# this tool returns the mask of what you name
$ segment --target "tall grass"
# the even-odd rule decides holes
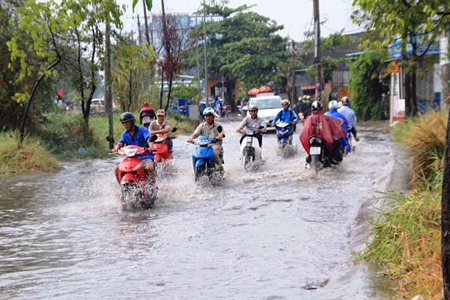
[[[405,146],[411,155],[410,174],[412,190],[407,194],[388,193],[381,195],[385,205],[372,219],[373,233],[373,239],[361,254],[362,258],[378,263],[385,274],[398,282],[397,299],[410,299],[416,295],[421,295],[429,299],[442,299],[442,276],[440,262],[440,208],[443,167],[443,160],[445,145],[447,114],[443,112],[430,112],[396,126],[393,132],[394,138]]]
[[[436,174],[442,173],[443,167],[443,160],[445,148],[445,144],[447,119],[447,113],[443,112],[439,112],[429,111],[428,113],[419,116],[395,127],[393,131],[394,138],[406,146],[411,156],[411,164],[409,173],[412,184],[417,186],[435,180]]]
[[[0,134],[0,174],[5,174],[24,173],[36,171],[54,171],[59,169],[59,166],[55,158],[52,156],[38,139],[28,136],[25,137],[22,148],[18,149],[19,134],[16,132],[4,132]]]

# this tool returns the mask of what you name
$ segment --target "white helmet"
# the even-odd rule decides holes
[[[332,109],[338,109],[338,102],[335,100],[333,100],[329,102],[329,107],[330,111]]]
[[[350,99],[346,96],[344,96],[341,100],[342,104],[348,106],[350,105]]]
[[[285,99],[283,100],[282,101],[282,105],[284,104],[288,104],[286,105],[290,106],[290,101],[286,99]]]
[[[322,109],[322,105],[321,102],[316,100],[316,101],[313,102],[311,106],[312,106],[312,110],[315,111]]]
[[[213,108],[209,107],[208,107],[204,109],[203,114],[204,116],[210,114],[214,116],[215,116],[215,113]]]

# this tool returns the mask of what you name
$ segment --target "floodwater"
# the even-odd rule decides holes
[[[240,168],[238,136],[234,131],[239,122],[223,122],[227,136],[224,143],[226,180],[218,187],[195,184],[191,163],[192,146],[185,143],[187,136],[180,136],[174,140],[174,163],[177,173],[159,179],[158,198],[152,210],[127,213],[120,208],[118,187],[113,174],[113,167],[120,159],[98,160],[64,163],[64,169],[56,174],[31,174],[2,180],[0,191],[0,299],[267,299],[385,299],[371,270],[364,263],[354,264],[354,252],[361,249],[368,237],[368,218],[373,209],[374,198],[391,186],[401,153],[380,126],[367,125],[360,129],[361,142],[356,143],[356,149],[338,168],[322,170],[317,176],[305,168],[305,154],[299,145],[298,132],[294,142],[300,151],[291,158],[277,157],[275,134],[265,135],[263,144],[264,165],[256,172],[246,173]]]

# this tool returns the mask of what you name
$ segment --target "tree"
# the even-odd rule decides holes
[[[112,71],[113,75],[113,81],[115,89],[115,93],[123,111],[132,111],[132,105],[138,102],[137,100],[142,92],[143,90],[144,75],[154,56],[152,49],[146,43],[138,45],[128,37],[115,37],[120,39],[113,51],[113,61],[114,63]]]
[[[416,95],[416,76],[418,68],[423,61],[423,58],[442,30],[448,30],[450,23],[450,5],[448,1],[442,0],[424,0],[420,1],[412,0],[393,1],[387,0],[353,0],[354,12],[353,16],[354,22],[366,26],[366,35],[364,41],[360,44],[364,48],[370,47],[377,50],[384,49],[395,41],[400,41],[400,46],[402,54],[401,59],[401,64],[405,72],[403,80],[405,90],[406,110],[407,114],[413,115],[417,112]]]
[[[101,28],[106,21],[110,21],[117,27],[121,27],[120,17],[122,13],[122,9],[112,0],[102,1],[104,0],[61,0],[61,6],[64,19],[67,20],[67,27],[69,38],[69,42],[76,50],[76,57],[67,57],[67,61],[74,66],[75,72],[73,79],[74,84],[77,88],[81,102],[82,113],[85,124],[85,133],[88,133],[91,100],[96,89],[98,80],[100,79],[98,74],[104,54],[103,34]]]
[[[59,34],[65,31],[66,25],[64,21],[58,17],[58,7],[56,3],[52,1],[44,3],[33,0],[27,0],[22,7],[17,8],[18,16],[11,21],[15,24],[13,34],[7,45],[11,54],[11,61],[20,63],[20,69],[14,69],[15,65],[10,64],[10,68],[19,73],[16,81],[21,84],[21,89],[16,92],[12,99],[24,106],[19,132],[19,143],[18,147],[21,148],[24,138],[27,119],[29,111],[37,91],[44,79],[57,74],[55,70],[56,66],[61,62],[62,57],[59,48]]]
[[[384,109],[385,103],[382,102],[382,94],[387,92],[388,87],[380,78],[382,77],[384,70],[384,66],[382,57],[379,53],[373,52],[367,52],[362,54],[354,61],[350,65],[350,78],[349,83],[350,93],[352,96],[352,105],[357,115],[362,117],[365,120],[383,119],[384,115]]]
[[[265,84],[275,79],[276,75],[280,69],[280,63],[288,60],[289,54],[286,50],[287,40],[275,33],[283,28],[272,20],[256,13],[247,11],[250,7],[246,5],[235,8],[228,7],[223,3],[214,3],[206,6],[207,14],[215,17],[215,21],[206,23],[206,35],[198,35],[200,43],[207,43],[208,70],[210,74],[222,74],[225,78],[225,85],[228,91],[234,90],[234,80],[244,80],[247,87]],[[194,65],[196,54],[192,54],[190,62]],[[233,107],[235,107],[234,98],[228,98]],[[192,32],[203,32],[201,23],[198,30]]]

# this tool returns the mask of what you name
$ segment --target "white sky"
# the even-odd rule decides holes
[[[234,8],[244,4],[250,5],[257,4],[251,10],[269,18],[284,26],[284,30],[278,33],[285,37],[289,37],[297,41],[303,41],[305,38],[304,31],[313,30],[313,0],[229,0],[228,6]],[[350,18],[352,11],[352,0],[319,0],[320,12],[321,21],[327,20],[321,27],[321,36],[326,36],[332,33],[337,32],[344,28],[344,33],[350,33],[363,31],[353,24]],[[184,13],[191,14],[199,8],[204,0],[164,0],[166,13]],[[116,0],[120,4],[126,4],[128,8],[123,21],[125,31],[137,31],[137,21],[134,17],[138,16],[143,17],[141,0],[139,0],[133,15],[131,7],[132,0]],[[153,0],[153,4],[152,13],[161,13],[161,0]],[[209,0],[205,0],[207,4]]]

